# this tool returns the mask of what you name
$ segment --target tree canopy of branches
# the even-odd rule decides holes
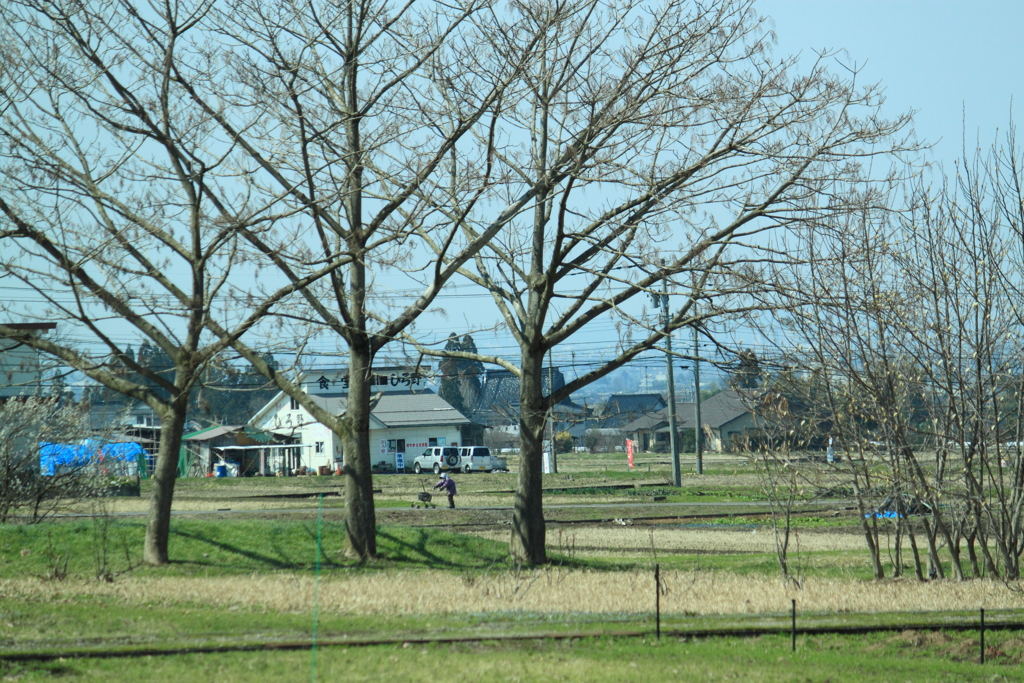
[[[235,214],[238,232],[269,279],[287,283],[302,295],[278,320],[299,321],[337,345],[347,360],[348,396],[344,415],[331,415],[307,396],[297,381],[262,364],[252,340],[233,339],[234,348],[340,438],[344,450],[346,485],[346,553],[365,560],[376,554],[369,440],[372,364],[383,348],[408,330],[433,301],[445,283],[533,197],[533,188],[509,199],[470,239],[461,239],[463,221],[494,184],[495,115],[532,48],[526,39],[522,55],[496,53],[483,37],[502,9],[485,0],[398,5],[372,0],[344,3],[226,0],[206,4],[201,24],[223,46],[218,80],[181,76],[175,81],[240,155],[234,172],[253,203],[263,209],[259,221],[252,212]],[[291,352],[302,351],[307,335],[297,326],[290,329]],[[328,263],[340,259],[345,264],[321,281],[315,281]],[[442,258],[422,248],[422,235],[430,235]],[[409,298],[394,294],[395,282],[416,293]],[[227,331],[215,323],[211,328],[220,337]],[[264,301],[270,292],[258,292],[252,298]]]
[[[15,305],[7,310],[75,323],[74,337],[30,342],[103,385],[151,405],[162,418],[162,437],[145,550],[148,562],[165,563],[174,467],[190,394],[211,362],[228,345],[340,437],[346,460],[346,553],[366,560],[376,554],[369,439],[373,361],[389,343],[416,339],[414,324],[456,273],[485,288],[521,351],[514,360],[439,349],[463,360],[496,363],[520,376],[521,465],[511,547],[520,560],[546,562],[540,481],[541,440],[547,408],[662,341],[668,330],[760,305],[757,260],[788,257],[765,248],[765,230],[817,223],[846,210],[839,187],[890,179],[869,174],[887,163],[866,161],[910,146],[898,138],[907,120],[886,121],[878,115],[879,92],[828,72],[826,55],[806,69],[771,54],[770,35],[750,0],[496,3],[485,0],[396,5],[383,1],[179,0],[141,7],[129,0],[85,5],[69,0],[15,0],[1,7],[4,62],[0,84],[3,277],[30,289],[47,304],[34,312]],[[265,362],[256,334],[281,339],[301,359],[310,332],[335,340],[348,361],[347,411],[333,416],[303,392],[294,378]],[[542,356],[602,316],[617,316],[641,338],[625,335],[613,358],[553,392],[543,392]],[[667,277],[684,289],[664,329],[630,301]],[[174,371],[157,372],[128,356],[115,322],[165,354]],[[21,339],[15,330],[0,326],[0,335]],[[127,380],[119,367],[150,383]]]
[[[880,95],[874,87],[858,85],[855,75],[830,73],[826,54],[804,69],[796,58],[775,58],[763,19],[748,0],[621,2],[577,0],[509,5],[487,34],[496,52],[517,60],[531,47],[529,67],[522,70],[495,116],[496,139],[509,142],[493,151],[497,197],[534,196],[461,274],[491,294],[501,326],[517,341],[518,356],[505,358],[436,350],[427,352],[498,364],[520,377],[520,464],[512,536],[513,554],[529,564],[546,562],[541,490],[542,442],[547,411],[568,395],[661,343],[669,329],[721,319],[763,304],[758,293],[766,284],[757,263],[789,260],[787,252],[767,248],[766,232],[817,223],[848,209],[839,194],[847,183],[882,184],[892,181],[890,159],[869,160],[909,149],[905,116],[888,122],[879,116]],[[542,388],[543,356],[599,319],[612,318],[623,326],[621,342],[605,361],[546,395]],[[666,278],[677,292],[665,325],[639,303]],[[453,201],[446,210],[452,222],[462,221],[467,237],[479,234],[465,204]],[[446,244],[436,240],[434,250],[443,260]],[[486,215],[491,205],[481,203],[475,213]]]
[[[22,296],[6,297],[0,306],[5,318],[62,322],[58,335],[40,338],[3,324],[0,334],[51,355],[109,389],[150,406],[160,418],[161,434],[143,556],[149,564],[166,564],[171,508],[179,450],[190,394],[205,367],[232,339],[248,330],[274,303],[305,283],[287,283],[273,296],[252,302],[237,316],[229,305],[234,282],[253,275],[243,264],[239,228],[266,219],[240,190],[237,167],[230,163],[239,148],[218,133],[212,114],[196,105],[183,81],[217,81],[217,58],[197,24],[211,9],[205,4],[172,3],[140,9],[128,2],[89,4],[28,0],[0,6],[0,40],[3,52],[0,89],[0,281]],[[128,353],[127,340],[139,336],[147,342],[137,358]],[[218,324],[219,337],[205,332]],[[341,262],[335,258],[321,273]]]
[[[1020,438],[1023,299],[1020,275],[1024,270],[1024,165],[1012,124],[1005,139],[957,162],[954,172],[938,188],[914,187],[902,212],[868,206],[845,221],[807,233],[807,267],[788,283],[802,303],[787,320],[786,344],[802,343],[807,350],[800,367],[817,375],[829,418],[845,450],[853,456],[844,470],[862,502],[887,497],[901,507],[907,499],[927,502],[929,513],[916,519],[899,509],[893,574],[901,574],[899,537],[910,539],[916,575],[944,576],[938,552],[944,546],[954,577],[962,578],[960,549],[966,547],[973,574],[1019,579],[1024,527]],[[879,535],[874,520],[863,525],[876,576],[885,576],[878,548]],[[916,538],[923,535],[928,557],[920,558]],[[885,465],[882,471],[869,465],[874,459]]]

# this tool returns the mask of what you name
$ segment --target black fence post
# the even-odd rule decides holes
[[[985,664],[985,612],[984,608],[980,608],[980,664]]]
[[[795,599],[791,599],[791,648],[794,653],[796,649],[796,603]]]
[[[661,632],[660,621],[660,565],[656,563],[655,568],[656,599],[655,601],[656,605],[656,636],[659,641]]]

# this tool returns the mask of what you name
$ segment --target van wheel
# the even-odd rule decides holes
[[[471,473],[471,466],[469,465],[465,465],[464,468],[464,473],[468,475],[469,474]]]
[[[441,470],[441,468],[440,464],[436,463],[433,466],[433,470],[435,474],[440,474]]]
[[[414,473],[418,475],[422,473],[422,468],[419,462],[415,463],[413,469]]]

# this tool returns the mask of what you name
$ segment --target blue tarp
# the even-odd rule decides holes
[[[121,475],[130,474],[134,475],[138,470],[140,459],[148,455],[142,446],[134,442],[126,442],[106,443],[90,439],[81,444],[40,443],[40,468],[43,475],[53,476],[60,468],[79,468],[93,464],[109,469],[111,474]]]

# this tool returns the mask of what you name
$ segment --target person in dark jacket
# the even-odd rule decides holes
[[[450,508],[455,508],[454,497],[456,494],[456,486],[453,480],[445,473],[441,473],[439,482],[432,488],[437,489],[443,489],[447,494]]]

